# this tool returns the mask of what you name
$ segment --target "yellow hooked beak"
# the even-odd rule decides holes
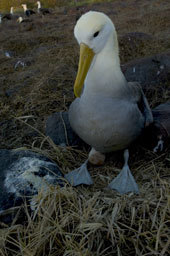
[[[86,76],[92,61],[95,54],[94,54],[93,50],[88,47],[88,46],[83,43],[81,43],[80,46],[80,54],[79,61],[78,70],[76,78],[74,85],[74,93],[76,97],[80,97],[81,95],[82,90]]]

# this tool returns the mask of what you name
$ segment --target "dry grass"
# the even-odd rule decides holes
[[[131,46],[122,42],[120,52],[121,62],[124,63],[132,59],[147,56],[169,50],[169,33],[167,33],[170,24],[169,17],[169,1],[138,1],[130,0],[84,6],[80,11],[75,8],[55,8],[53,15],[42,18],[33,18],[33,22],[28,25],[18,25],[10,22],[0,25],[0,106],[1,112],[0,116],[1,138],[0,147],[9,149],[24,147],[41,153],[58,163],[63,173],[66,173],[80,165],[87,157],[87,149],[79,149],[68,147],[64,149],[53,144],[51,140],[44,135],[44,125],[47,116],[57,111],[63,111],[67,110],[74,97],[72,88],[77,68],[79,50],[73,35],[73,30],[77,16],[89,9],[103,11],[111,17],[116,26],[119,38],[128,32],[142,32],[150,34],[153,38],[145,44],[136,45],[136,51],[132,52]],[[131,148],[131,155],[130,166],[140,189],[140,195],[136,196],[132,194],[121,196],[112,191],[108,191],[104,189],[112,178],[116,176],[122,165],[121,153],[108,155],[106,163],[102,168],[89,167],[94,183],[92,187],[80,186],[74,189],[67,184],[65,188],[50,187],[45,195],[41,190],[35,199],[37,209],[31,214],[27,205],[23,206],[25,217],[24,223],[18,224],[17,216],[11,226],[1,223],[0,238],[0,255],[5,256],[15,255],[30,256],[51,256],[55,255],[86,256],[94,255],[139,256],[167,255],[170,248],[170,233],[169,229],[170,215],[170,188],[169,184],[170,154],[169,148],[161,155],[155,154],[151,151],[136,145]],[[169,83],[162,96],[159,89],[155,87],[155,94],[147,93],[151,106],[169,100]],[[18,60],[25,61],[26,67],[19,66],[16,70],[14,66]],[[13,57],[5,58],[4,51],[12,51]]]
[[[121,196],[117,195],[113,192],[108,192],[94,187],[90,188],[81,187],[74,189],[68,186],[62,189],[54,187],[50,187],[46,195],[40,192],[38,196],[34,199],[37,204],[34,213],[30,214],[25,205],[26,217],[25,225],[12,225],[1,230],[2,255],[34,255],[38,256],[47,255],[83,255],[145,255],[168,255],[169,239],[169,226],[170,218],[169,214],[170,206],[168,181],[163,177],[161,178],[157,172],[166,171],[160,166],[153,163],[151,169],[151,165],[146,165],[147,172],[145,172],[145,186],[141,187],[141,192],[140,196],[135,196],[131,194],[126,196]],[[150,183],[150,176],[148,172],[153,168],[156,174]],[[102,174],[103,178],[107,179],[107,176]]]

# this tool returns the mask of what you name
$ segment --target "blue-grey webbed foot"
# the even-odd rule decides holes
[[[121,194],[125,194],[129,192],[133,192],[138,194],[139,192],[138,186],[130,170],[128,165],[129,153],[127,149],[124,152],[124,158],[125,162],[123,167],[121,171],[118,176],[114,179],[112,181],[108,186],[108,188],[115,190]]]
[[[77,186],[81,184],[92,185],[93,183],[93,181],[87,169],[87,164],[88,160],[86,160],[85,163],[84,163],[78,168],[70,172],[64,176],[67,181],[73,186]]]

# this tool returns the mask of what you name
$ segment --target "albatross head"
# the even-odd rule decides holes
[[[40,1],[37,1],[38,8],[41,8],[41,4]]]
[[[27,5],[25,4],[20,5],[23,7],[24,11],[28,10],[27,9]]]
[[[18,23],[21,23],[23,20],[24,19],[20,16],[17,20]]]
[[[87,74],[92,63],[92,61],[94,62],[96,56],[103,55],[100,53],[104,52],[106,54],[103,56],[109,55],[114,52],[116,60],[119,66],[118,47],[117,36],[114,25],[108,16],[103,13],[99,12],[90,11],[80,17],[74,29],[74,34],[80,46],[80,54],[78,71],[76,79],[74,86],[74,92],[76,97],[80,97],[82,90],[83,85]]]
[[[14,12],[14,7],[11,7],[10,10],[10,14],[12,14],[13,16]]]

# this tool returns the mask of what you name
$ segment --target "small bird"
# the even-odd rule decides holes
[[[40,14],[47,15],[45,14],[50,14],[50,12],[48,8],[42,8],[41,6],[41,2],[39,1],[37,1],[38,9],[37,7],[37,12]]]
[[[17,21],[19,23],[28,23],[32,22],[32,20],[27,18],[28,19],[24,19],[24,18],[20,16]]]
[[[132,175],[128,165],[129,153],[128,148],[138,137],[146,126],[153,122],[153,116],[147,100],[138,82],[127,82],[120,68],[119,51],[117,36],[114,24],[108,16],[100,12],[90,11],[80,17],[74,29],[74,34],[80,46],[80,53],[78,70],[76,79],[74,85],[74,93],[77,98],[71,104],[69,110],[69,119],[71,126],[81,139],[92,147],[88,157],[88,161],[95,165],[100,165],[104,163],[106,153],[115,151],[124,150],[124,165],[122,170],[118,176],[107,186],[111,189],[116,190],[120,193],[134,192],[139,193],[138,187]],[[80,167],[64,176],[74,186],[81,184],[94,184],[87,169],[87,161]]]
[[[14,16],[14,10],[13,12],[14,8],[12,6],[10,9],[10,13],[5,14],[2,16],[2,20],[11,20]]]
[[[28,17],[31,17],[29,16],[35,14],[35,12],[33,10],[29,9],[27,9],[27,5],[26,4],[22,4],[22,6],[24,10],[25,15]]]

